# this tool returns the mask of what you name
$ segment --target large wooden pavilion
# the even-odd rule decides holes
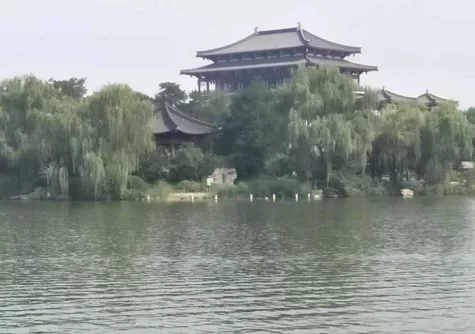
[[[198,81],[198,91],[202,90],[202,86],[208,93],[213,85],[216,90],[227,92],[236,92],[249,85],[252,81],[261,80],[269,87],[279,86],[289,79],[293,70],[300,66],[309,66],[332,65],[337,66],[341,72],[349,75],[359,84],[361,74],[377,70],[376,66],[366,65],[355,63],[348,60],[349,56],[361,53],[361,47],[344,45],[329,41],[317,36],[302,28],[300,22],[297,27],[273,30],[259,31],[256,27],[254,33],[236,42],[218,48],[197,52],[197,57],[211,61],[211,64],[198,68],[183,70],[179,73],[196,77]]]

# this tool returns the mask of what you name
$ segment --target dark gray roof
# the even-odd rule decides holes
[[[357,70],[362,72],[373,71],[377,71],[377,67],[375,66],[364,65],[351,62],[343,59],[339,59],[320,57],[310,57],[306,58],[303,56],[291,56],[274,58],[260,59],[254,59],[242,61],[234,61],[219,63],[215,63],[202,67],[193,69],[183,70],[179,73],[191,75],[202,74],[213,72],[251,69],[268,67],[291,66],[295,66],[300,64],[331,65],[347,69]]]
[[[363,72],[376,71],[378,70],[377,66],[365,65],[351,62],[343,59],[339,59],[322,57],[310,56],[308,59],[310,63],[317,65],[329,65],[336,66],[342,68],[356,70]]]
[[[236,42],[217,48],[197,52],[197,57],[205,57],[228,54],[239,53],[285,49],[307,46],[313,47],[318,49],[338,51],[349,54],[362,52],[360,47],[349,46],[332,42],[319,37],[303,29],[298,27],[292,28],[274,30],[258,31]]]
[[[303,36],[304,39],[308,40],[308,45],[318,49],[333,50],[351,53],[361,53],[361,48],[359,47],[344,45],[329,41],[315,35],[304,29],[303,28],[300,32]]]
[[[427,91],[416,98],[418,101],[429,105],[435,105],[445,103],[454,103],[458,104],[458,102],[453,100],[447,99],[437,96],[433,94],[428,91]]]
[[[259,68],[282,66],[289,66],[301,64],[305,64],[307,61],[302,54],[302,56],[291,57],[293,56],[275,58],[259,59],[255,59],[239,61],[234,61],[219,63],[215,63],[205,66],[193,69],[184,70],[180,71],[180,74],[187,74],[191,75],[193,74],[237,70]]]
[[[389,91],[383,87],[382,91],[379,91],[379,95],[380,101],[385,101],[389,103],[393,103],[404,102],[408,103],[413,102],[417,102],[429,106],[433,106],[444,103],[453,103],[458,104],[457,101],[447,99],[439,97],[426,91],[426,93],[422,94],[417,97],[411,97],[402,95]]]
[[[383,89],[379,92],[380,98],[381,101],[385,101],[390,103],[405,102],[415,102],[417,98],[400,95],[387,90],[383,87]]]
[[[171,132],[179,132],[192,135],[201,135],[211,133],[216,129],[216,125],[199,120],[183,113],[171,106],[166,105],[165,110],[157,112],[152,119],[150,125],[154,134],[161,134]]]

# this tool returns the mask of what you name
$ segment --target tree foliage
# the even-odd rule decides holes
[[[218,154],[224,155],[228,155],[230,164],[235,167],[240,178],[246,178],[258,176],[264,172],[265,168],[265,161],[279,145],[282,141],[283,137],[279,131],[279,116],[274,112],[273,108],[274,94],[258,82],[233,98],[229,107],[230,113],[223,118],[220,124],[220,129],[219,134],[214,145]]]
[[[127,86],[119,85],[107,86],[84,101],[65,95],[50,83],[44,82],[34,77],[24,77],[4,81],[0,85],[0,121],[3,125],[0,134],[0,154],[6,158],[8,168],[17,172],[18,191],[25,191],[34,184],[37,178],[44,178],[50,190],[60,195],[82,198],[101,198],[105,196],[120,198],[126,186],[128,175],[136,169],[143,158],[154,149],[151,131],[148,126],[152,111],[150,103],[143,100]]]
[[[61,95],[70,97],[74,99],[80,99],[84,97],[87,93],[87,89],[85,86],[86,78],[76,78],[74,77],[67,80],[54,80],[52,77],[49,81],[53,86]]]
[[[182,90],[178,84],[171,82],[164,82],[159,84],[159,92],[155,96],[154,100],[162,111],[166,104],[177,108],[181,108],[181,105],[186,102],[188,97],[185,91]]]
[[[53,80],[46,82],[32,76],[13,78],[0,82],[0,173],[8,173],[14,180],[14,193],[25,193],[40,185],[56,196],[86,199],[123,198],[126,189],[146,188],[141,179],[153,183],[165,180],[175,183],[187,180],[200,182],[216,168],[226,166],[236,168],[240,180],[269,176],[288,179],[297,176],[302,181],[308,181],[340,194],[384,193],[378,182],[387,175],[395,186],[414,177],[431,186],[447,183],[462,161],[473,159],[475,112],[473,108],[461,113],[454,105],[441,105],[429,110],[423,106],[402,103],[381,108],[378,92],[370,88],[357,87],[352,79],[334,67],[298,68],[284,88],[271,89],[258,82],[231,97],[219,93],[209,94],[192,93],[189,98],[177,83],[163,82],[154,100],[161,109],[167,103],[196,118],[216,123],[219,129],[208,146],[181,145],[173,155],[163,147],[156,148],[149,124],[153,111],[150,98],[123,85],[109,85],[85,98],[85,79]]]

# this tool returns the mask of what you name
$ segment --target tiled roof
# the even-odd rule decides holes
[[[306,60],[303,55],[302,56],[288,57],[271,58],[263,59],[254,59],[239,61],[234,61],[219,63],[215,63],[205,66],[193,69],[186,70],[182,70],[179,74],[189,74],[208,73],[213,72],[237,70],[259,68],[282,66],[289,66],[301,64],[305,64]]]
[[[319,37],[299,27],[291,28],[272,30],[258,31],[236,42],[217,48],[197,52],[197,57],[205,57],[228,54],[287,49],[299,47],[309,46],[317,49],[338,51],[349,54],[362,52],[360,47],[349,46],[332,42]]]
[[[353,53],[360,53],[362,48],[340,44],[329,41],[315,35],[304,29],[302,29],[301,32],[304,38],[308,41],[308,45],[319,49],[333,50],[346,52]]]
[[[378,70],[377,66],[365,65],[351,62],[343,59],[339,59],[320,57],[314,57],[312,56],[308,58],[309,62],[316,65],[331,65],[336,66],[340,68],[351,69],[359,70],[364,72],[371,71],[376,71]]]
[[[351,62],[343,59],[339,59],[320,57],[310,57],[306,58],[302,55],[300,56],[284,57],[261,59],[255,59],[240,61],[234,61],[218,63],[214,63],[203,67],[193,69],[183,70],[179,73],[191,75],[200,74],[223,71],[242,70],[268,67],[293,66],[310,63],[316,65],[333,65],[341,68],[358,70],[363,72],[372,71],[377,71],[377,67],[375,66],[364,65]]]
[[[425,104],[433,104],[431,105],[446,103],[457,103],[457,102],[452,100],[443,98],[435,95],[431,93],[428,91],[427,91],[424,93],[417,97],[417,100]]]
[[[383,89],[379,92],[380,94],[380,100],[384,101],[393,102],[413,102],[417,100],[415,99],[417,98],[400,95],[387,90],[383,87]]]
[[[169,132],[181,132],[185,134],[198,135],[207,134],[213,132],[216,128],[215,124],[208,123],[194,118],[181,112],[172,106],[166,105],[165,110],[159,111],[152,119],[150,125],[154,134],[161,134]]]
[[[397,94],[388,90],[384,88],[379,92],[380,101],[386,101],[390,103],[405,102],[417,102],[429,106],[434,106],[439,104],[448,103],[454,103],[458,104],[458,102],[456,101],[439,97],[426,91],[426,93],[422,94],[417,97],[411,97]]]

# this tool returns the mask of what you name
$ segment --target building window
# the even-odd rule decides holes
[[[254,56],[255,59],[264,59],[265,57],[263,53],[255,53]]]

